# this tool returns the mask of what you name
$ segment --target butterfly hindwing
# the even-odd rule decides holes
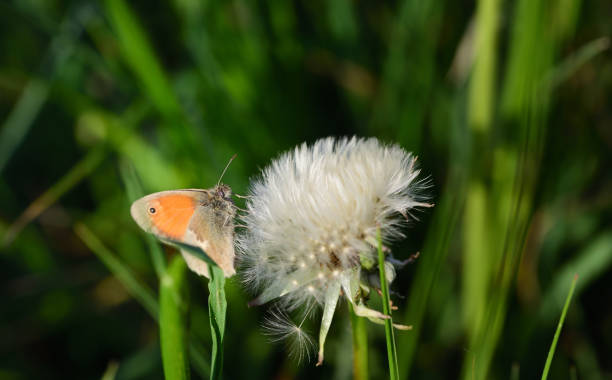
[[[233,224],[233,220],[235,211],[232,204],[218,204],[218,201],[213,200],[209,203],[206,203],[197,209],[189,225],[187,234],[190,241],[194,241],[195,245],[201,247],[208,255],[213,260],[224,270],[226,276],[232,276],[235,272],[234,267]]]

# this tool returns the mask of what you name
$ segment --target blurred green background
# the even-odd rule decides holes
[[[565,297],[575,272],[580,278],[551,369],[552,379],[611,379],[612,373],[612,56],[609,47],[612,30],[612,3],[607,0],[491,0],[469,1],[411,0],[370,2],[343,0],[311,1],[104,1],[17,0],[0,2],[0,226],[1,250],[0,379],[99,379],[157,379],[163,377],[156,319],[158,284],[152,252],[159,248],[130,220],[129,205],[140,194],[167,189],[213,186],[230,156],[238,154],[223,180],[239,194],[247,193],[249,179],[279,153],[303,142],[331,135],[373,136],[401,145],[419,156],[424,175],[430,175],[435,208],[423,212],[406,240],[391,247],[398,259],[420,250],[421,258],[400,273],[394,285],[397,322],[415,325],[413,331],[398,333],[400,377],[416,379],[532,379],[540,376]],[[297,366],[282,344],[269,343],[259,329],[266,307],[247,309],[248,295],[235,277],[229,281],[224,376],[229,379],[352,378],[351,328],[345,302],[340,304],[331,329],[324,367],[314,368],[314,361]],[[210,352],[206,281],[190,273],[190,339],[201,360],[191,360],[194,376],[206,375]],[[368,324],[371,379],[385,378],[387,372],[383,326]],[[176,254],[172,249],[163,248],[166,258]]]

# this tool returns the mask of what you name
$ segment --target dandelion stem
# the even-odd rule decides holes
[[[384,253],[382,247],[382,241],[380,227],[378,227],[377,230],[378,256],[378,261],[379,268],[381,289],[382,293],[383,313],[386,315],[391,316],[390,303],[388,283],[386,279]],[[390,371],[389,376],[391,380],[399,379],[397,357],[392,318],[384,320],[387,350],[389,366]]]
[[[350,302],[348,303],[351,317],[353,348],[353,380],[368,380],[368,348],[366,324],[366,320],[363,318],[356,315]]]

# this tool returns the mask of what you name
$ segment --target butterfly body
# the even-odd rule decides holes
[[[144,231],[151,233],[164,242],[172,244],[177,242],[197,247],[204,251],[224,272],[225,276],[229,277],[235,274],[234,263],[234,218],[236,211],[235,206],[231,198],[231,187],[221,184],[211,189],[191,189],[164,191],[148,195],[135,201],[131,207],[131,216]],[[182,254],[191,270],[201,275],[208,277],[208,266],[204,260],[182,249]]]

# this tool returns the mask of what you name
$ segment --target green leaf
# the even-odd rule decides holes
[[[160,289],[160,336],[163,365],[165,378],[169,380],[184,380],[190,378],[187,338],[188,308],[188,290],[186,276],[188,272],[186,264],[182,258],[177,255],[170,264],[166,273],[162,278]]]
[[[203,251],[197,247],[182,243],[177,241],[166,240],[164,241],[197,256],[207,263],[209,270],[209,300],[208,304],[209,308],[209,317],[211,330],[212,346],[210,379],[217,379],[221,378],[223,362],[223,345],[227,304],[225,294],[225,276],[222,269]]]
[[[211,368],[210,379],[217,379],[221,378],[223,363],[223,348],[225,323],[227,304],[225,294],[225,277],[221,268],[216,265],[209,265],[209,272],[210,276],[209,285],[209,317],[211,330],[212,346]]]

